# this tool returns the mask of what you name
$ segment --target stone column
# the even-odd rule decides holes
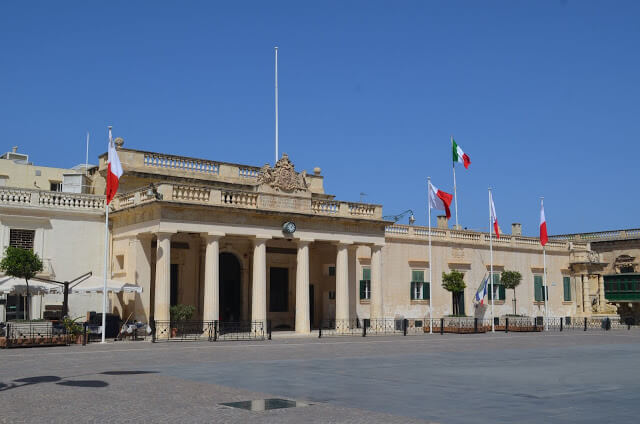
[[[265,331],[266,332],[267,309],[266,288],[266,242],[268,238],[264,237],[256,237],[254,241],[253,266],[252,293],[252,321],[259,321],[263,323]]]
[[[590,315],[591,311],[591,302],[589,292],[589,282],[588,278],[589,278],[587,274],[583,274],[582,277],[582,289],[583,297],[583,311],[585,314],[589,313]]]
[[[310,306],[309,291],[309,245],[312,241],[304,240],[298,241],[296,280],[296,298],[295,321],[295,329],[296,333],[301,333],[305,334],[310,332],[310,319],[309,310]]]
[[[137,235],[133,242],[133,250],[135,265],[133,272],[136,285],[142,287],[142,293],[136,294],[135,313],[135,319],[142,322],[149,322],[151,310],[151,245],[152,235],[148,233],[142,233]]]
[[[378,319],[383,318],[382,291],[382,246],[378,245],[371,246],[371,290],[370,313],[370,319]]]
[[[171,243],[171,239],[172,233],[158,232],[157,237],[156,270],[155,275],[155,294],[154,317],[155,321],[170,321],[170,269],[171,261],[170,257]]]
[[[598,288],[599,286],[598,295],[599,305],[600,311],[604,311],[606,304],[605,291],[604,282],[604,278],[602,274],[601,274],[599,275],[598,276]]]
[[[339,330],[339,326],[345,329],[348,328],[349,312],[348,262],[348,244],[344,243],[338,243],[337,246],[336,271],[336,329]]]
[[[222,235],[216,234],[208,234],[203,234],[206,243],[204,267],[204,286],[203,321],[212,321],[219,320],[219,241]]]

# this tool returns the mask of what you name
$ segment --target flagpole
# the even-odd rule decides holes
[[[278,125],[278,48],[276,45],[275,50],[275,162],[276,164],[279,158],[278,155],[279,142]]]
[[[88,176],[88,164],[89,146],[89,142],[90,136],[89,132],[87,132],[86,141],[86,147],[85,166],[85,176]]]
[[[545,317],[545,331],[548,331],[548,318],[549,320],[548,311],[548,293],[546,277],[546,248],[543,244],[543,297]],[[541,197],[541,206],[543,209],[543,201],[544,197]],[[546,218],[545,221],[546,223]]]
[[[432,305],[433,301],[432,296],[432,287],[433,283],[432,274],[432,270],[433,266],[432,261],[431,233],[431,203],[429,198],[430,186],[430,177],[428,177],[428,189],[427,191],[428,197],[427,201],[428,205],[428,236],[429,250],[428,254],[429,258],[429,307],[430,329],[430,334],[434,333],[433,332],[433,328]]]
[[[455,166],[455,162],[452,161],[453,177],[454,192],[455,212],[455,223],[456,227],[454,228],[458,229],[458,216],[457,195],[456,181]],[[451,134],[451,140],[452,150],[453,148],[453,137]]]
[[[103,300],[102,323],[102,327],[101,342],[105,344],[106,324],[107,302],[107,286],[108,264],[108,255],[109,251],[108,238],[108,228],[109,206],[105,196],[105,233],[104,256],[104,268],[103,291]],[[112,140],[112,126],[108,126],[109,138],[109,147],[111,146]],[[107,170],[108,168],[108,162],[107,164]],[[108,155],[107,158],[108,161]]]
[[[489,218],[490,240],[490,283],[491,287],[490,291],[491,295],[491,316],[492,332],[495,332],[494,308],[495,296],[493,281],[493,254],[492,245],[493,233],[492,204],[492,194],[490,186],[488,189],[489,197]]]

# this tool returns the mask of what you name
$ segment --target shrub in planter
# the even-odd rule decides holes
[[[192,318],[195,311],[195,306],[191,305],[178,304],[171,307],[170,310],[171,332],[171,337],[176,337],[178,333],[178,323],[190,320]]]

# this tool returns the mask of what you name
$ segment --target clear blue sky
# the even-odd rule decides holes
[[[36,164],[67,167],[84,162],[86,130],[91,132],[91,162],[106,149],[106,128],[110,123],[128,147],[260,166],[274,158],[273,46],[280,47],[280,144],[299,170],[321,166],[327,191],[342,200],[358,200],[363,191],[367,202],[384,204],[385,215],[414,209],[419,224],[426,224],[426,177],[444,191],[452,191],[450,134],[473,160],[469,171],[457,168],[460,224],[473,229],[488,229],[487,187],[492,185],[500,226],[509,233],[511,222],[522,222],[526,235],[538,232],[539,196],[544,195],[550,234],[640,226],[637,161],[640,151],[640,1],[530,1],[168,2],[1,2],[0,9],[0,127],[5,151],[17,144]]]

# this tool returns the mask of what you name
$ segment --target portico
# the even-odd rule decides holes
[[[358,297],[356,279],[356,255],[370,254],[372,279],[370,304],[371,318],[382,317],[382,270],[381,249],[384,244],[384,223],[380,206],[336,201],[322,191],[319,169],[311,179],[304,173],[297,173],[285,155],[274,168],[264,167],[254,174],[253,182],[242,180],[244,190],[219,189],[211,182],[205,186],[184,185],[170,181],[134,189],[116,198],[113,219],[113,257],[129,257],[126,273],[146,278],[136,279],[149,299],[148,305],[130,304],[125,298],[120,301],[123,314],[134,313],[137,320],[170,321],[170,306],[189,303],[195,307],[194,319],[205,321],[251,321],[265,325],[269,320],[275,329],[288,329],[304,334],[325,320],[334,320],[346,323],[356,315],[355,301]]]

